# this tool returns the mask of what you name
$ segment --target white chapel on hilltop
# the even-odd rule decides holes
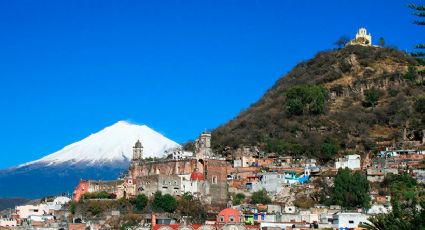
[[[346,45],[359,45],[368,46],[372,46],[372,36],[370,33],[368,34],[366,29],[362,27],[363,28],[360,28],[355,37],[356,38],[352,40]]]

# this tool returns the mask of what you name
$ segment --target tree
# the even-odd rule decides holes
[[[417,70],[415,66],[410,66],[409,65],[408,70],[405,76],[406,78],[407,79],[412,82],[415,81],[417,73]]]
[[[418,25],[423,26],[425,25],[425,20],[424,20],[421,18],[425,17],[425,5],[419,5],[411,4],[407,6],[412,9],[414,11],[413,14],[421,19],[415,20],[414,19],[413,23]],[[425,45],[424,43],[422,44],[417,44],[415,47],[416,51],[411,54],[416,57],[417,57],[420,62],[420,63],[424,64],[425,52],[421,51],[419,51],[425,49]]]
[[[389,213],[385,214],[380,214],[372,216],[368,219],[370,223],[362,223],[359,227],[365,228],[369,230],[394,230],[403,229],[408,230],[412,229],[425,230],[425,202],[420,203],[418,208],[416,200],[412,200],[411,202],[404,203],[400,205],[398,198],[396,197],[391,199],[392,209]]]
[[[423,97],[419,97],[415,99],[414,106],[415,111],[422,114],[425,114],[425,96],[421,96]]]
[[[270,197],[267,194],[266,190],[262,189],[264,190],[258,191],[253,193],[251,197],[251,203],[254,204],[270,204],[272,201]]]
[[[242,201],[247,197],[242,193],[238,193],[234,195],[233,196],[233,205],[238,205],[242,203]]]
[[[339,169],[337,174],[335,178],[332,196],[332,201],[336,204],[346,208],[366,208],[370,207],[369,184],[367,180],[366,176],[358,172],[353,173],[350,169],[347,168],[343,169]]]
[[[197,198],[193,197],[191,193],[184,193],[181,198],[178,201],[176,212],[182,216],[186,216],[191,217],[191,223],[201,224],[205,223],[205,221],[207,218],[207,209],[203,203]]]
[[[167,212],[171,213],[175,211],[177,207],[177,202],[175,198],[169,194],[165,194],[162,198],[162,209]]]
[[[151,206],[154,211],[161,211],[162,209],[162,193],[158,191],[154,194],[154,196]]]
[[[384,47],[385,45],[385,41],[383,37],[380,37],[379,40],[379,46]]]
[[[169,194],[162,195],[162,193],[158,191],[154,194],[154,198],[152,204],[152,209],[156,211],[161,211],[170,212],[170,213],[175,211],[177,207],[177,202],[175,198]]]
[[[335,41],[334,44],[340,49],[344,47],[345,47],[345,46],[350,40],[351,39],[347,36],[345,35],[343,36],[342,36]]]
[[[90,204],[88,211],[93,215],[91,216],[96,216],[102,212],[103,210],[101,206],[97,203],[94,203]]]
[[[365,100],[363,103],[364,106],[366,107],[370,107],[375,108],[375,107],[377,104],[381,95],[381,92],[378,90],[374,88],[370,89],[368,89],[364,91]]]
[[[328,95],[327,91],[324,87],[315,85],[297,85],[288,89],[286,93],[286,104],[287,112],[291,115],[300,115],[304,114],[311,115],[315,115],[320,114],[324,112],[325,103]]]
[[[328,162],[330,160],[337,154],[338,150],[338,146],[335,145],[335,144],[328,142],[330,141],[325,141],[321,146],[321,152],[320,157],[324,162]]]
[[[406,173],[402,173],[404,174],[389,174],[385,177],[383,182],[381,183],[381,187],[389,189],[390,192],[392,196],[396,197],[401,200],[404,201],[411,199],[413,199],[415,195],[417,192],[417,181],[413,177]]]
[[[148,197],[146,195],[142,194],[136,197],[135,203],[136,209],[140,211],[144,209],[147,205],[148,201]]]

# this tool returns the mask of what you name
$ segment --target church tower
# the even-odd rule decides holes
[[[139,141],[141,140],[137,140],[137,141],[134,146],[133,149],[133,159],[131,160],[136,161],[141,160],[143,156],[143,147],[141,142]]]
[[[207,132],[203,132],[197,140],[196,139],[195,146],[195,154],[197,158],[201,158],[208,157],[212,156],[211,141],[211,133]]]

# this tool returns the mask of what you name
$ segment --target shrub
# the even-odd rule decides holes
[[[313,115],[314,114],[320,114],[324,112],[325,103],[327,96],[327,91],[324,87],[315,85],[297,85],[288,89],[286,93],[287,100],[286,102],[287,112],[291,115],[300,115],[304,113]]]
[[[251,197],[251,203],[254,204],[270,204],[272,201],[270,197],[268,196],[266,191],[265,190],[261,190],[261,191],[254,192]]]
[[[161,211],[170,212],[170,213],[175,211],[177,207],[177,203],[176,199],[172,196],[168,194],[162,195],[162,193],[160,192],[156,192],[152,203],[152,209],[156,211]]]
[[[147,196],[143,194],[136,196],[135,204],[136,208],[136,209],[140,211],[141,210],[142,210],[147,206],[148,200]]]
[[[238,193],[234,195],[233,196],[233,203],[234,205],[238,205],[242,203],[242,201],[247,197],[242,193]]]
[[[370,107],[374,108],[377,104],[381,95],[381,92],[378,90],[374,88],[370,89],[368,89],[364,91],[365,101],[364,99],[363,105],[366,107]]]

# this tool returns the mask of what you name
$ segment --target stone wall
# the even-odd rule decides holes
[[[184,174],[188,174],[194,171],[196,167],[196,163],[197,163],[195,159],[186,159],[182,160],[173,160],[159,161],[149,162],[141,161],[134,165],[130,169],[130,173],[132,178],[136,178],[140,176],[159,175],[169,175]]]
[[[204,174],[207,180],[210,184],[210,191],[212,199],[212,203],[217,204],[225,205],[228,199],[227,168],[227,162],[222,160],[216,160],[210,159],[206,161],[206,167]]]
[[[175,175],[149,175],[147,176],[141,176],[137,178],[137,183],[138,187],[137,192],[139,194],[144,194],[149,197],[153,196],[158,190],[163,194],[169,194],[175,196],[181,195],[181,180],[179,176]]]

